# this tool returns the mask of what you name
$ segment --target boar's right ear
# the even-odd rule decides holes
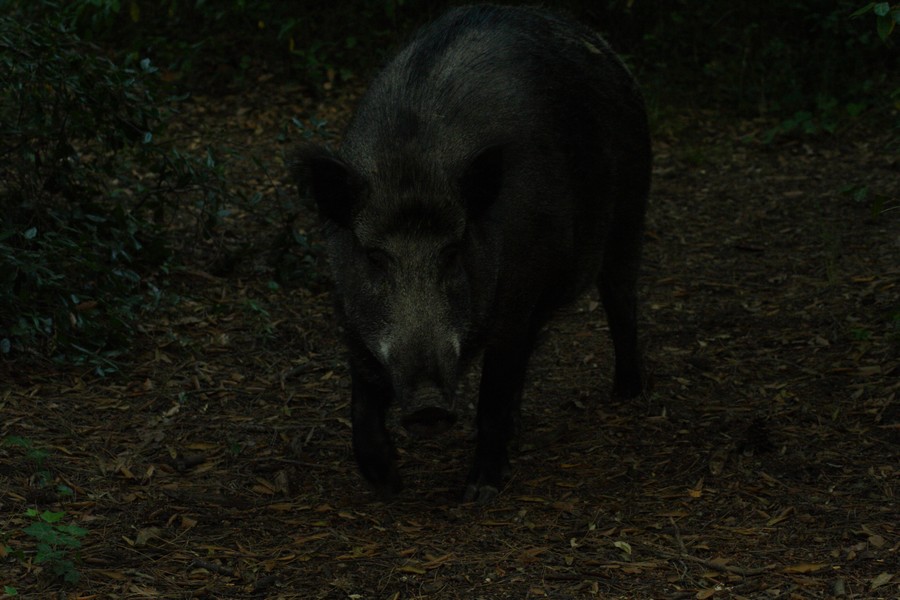
[[[469,161],[460,181],[460,190],[462,198],[465,202],[469,218],[476,219],[484,214],[493,204],[499,196],[502,188],[504,176],[504,160],[506,152],[506,144],[497,144],[483,147]]]
[[[307,193],[315,200],[320,215],[342,227],[349,227],[352,219],[353,209],[364,193],[365,185],[362,179],[353,168],[322,147],[311,145],[300,147],[295,153],[293,159],[293,173],[301,194]]]

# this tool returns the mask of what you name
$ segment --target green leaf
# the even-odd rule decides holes
[[[876,3],[872,2],[852,13],[850,17],[855,18],[861,16],[869,12],[874,8]]]
[[[55,533],[51,525],[43,522],[35,522],[23,529],[25,533],[39,540],[45,540],[52,537],[55,538]]]
[[[89,531],[79,526],[73,525],[59,525],[55,528],[59,531],[75,538],[80,538],[85,536]]]
[[[74,567],[71,561],[67,561],[68,564],[66,565],[64,577],[63,577],[65,582],[74,584],[79,582],[81,576],[79,572]]]
[[[863,103],[854,103],[852,102],[847,105],[846,109],[848,114],[852,117],[857,117],[865,111],[866,105]]]
[[[859,202],[863,202],[868,198],[869,191],[867,186],[861,186],[852,193],[852,197],[854,201]]]
[[[11,586],[9,586],[5,585],[3,589],[5,595],[10,596],[17,596],[18,594],[17,589]]]
[[[41,519],[47,523],[56,523],[60,521],[65,516],[65,512],[60,512],[44,511],[41,515]]]
[[[37,543],[37,552],[35,556],[35,562],[39,563],[56,561],[65,553],[54,549],[49,543],[43,542]]]
[[[894,20],[887,16],[879,16],[877,20],[877,29],[879,37],[882,41],[886,41],[891,34],[895,26]]]
[[[890,4],[887,2],[879,2],[874,5],[873,11],[877,16],[882,17],[887,16],[890,11]]]
[[[26,239],[30,240],[35,238],[37,234],[37,228],[35,227],[31,227],[23,233],[23,235]]]
[[[0,441],[0,445],[5,446],[16,446],[24,448],[29,449],[33,447],[31,440],[24,438],[20,436],[9,436]],[[35,510],[33,509],[28,509],[28,511]]]

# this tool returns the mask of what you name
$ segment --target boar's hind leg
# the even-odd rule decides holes
[[[622,398],[632,398],[638,396],[642,390],[641,358],[637,335],[637,285],[638,265],[640,257],[639,227],[614,228],[611,233],[598,283],[603,304],[606,313],[615,352],[615,369],[613,395]]]
[[[521,401],[522,391],[527,365],[534,343],[534,334],[530,332],[525,338],[512,343],[490,346],[485,350],[477,411],[477,443],[474,464],[469,474],[463,501],[489,502],[498,494],[502,481],[509,469],[508,444],[512,436]]]
[[[385,425],[385,414],[392,395],[392,390],[389,385],[367,380],[358,373],[352,373],[352,438],[354,454],[361,473],[382,496],[389,497],[402,490],[402,483],[396,465],[396,451],[391,441]]]

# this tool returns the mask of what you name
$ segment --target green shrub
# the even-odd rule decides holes
[[[80,579],[81,575],[74,562],[78,559],[78,551],[81,547],[81,539],[89,532],[85,529],[74,525],[67,525],[60,522],[65,516],[65,512],[41,511],[29,508],[25,513],[33,522],[22,531],[34,540],[35,546],[34,563],[47,565],[53,574],[67,583],[77,583]]]
[[[319,86],[374,64],[391,45],[391,40],[402,28],[408,10],[399,10],[403,4],[417,4],[412,0],[353,0],[342,3],[338,11],[332,2],[282,2],[274,0],[81,0],[0,0],[0,8],[6,5],[15,9],[21,18],[32,20],[51,10],[57,13],[57,20],[81,38],[121,52],[148,57],[182,86],[241,83],[255,80],[260,68]]]
[[[58,21],[23,23],[15,16],[0,17],[0,215],[0,358],[24,352],[94,364],[100,374],[115,367],[115,359],[130,345],[136,319],[160,299],[160,291],[143,274],[165,266],[171,253],[162,227],[173,214],[195,218],[199,232],[214,224],[221,206],[232,194],[227,191],[223,166],[210,150],[194,156],[160,140],[165,115],[152,92],[157,70],[146,60],[120,67],[104,56],[98,49],[81,41]]]
[[[870,13],[875,16],[876,24],[876,29],[881,39],[886,42],[895,29],[897,24],[900,23],[900,4],[896,4],[892,6],[889,2],[871,2],[861,8],[853,13],[852,17],[859,17]]]
[[[804,110],[816,111],[826,97],[843,105],[870,99],[872,88],[886,81],[897,58],[885,49],[876,31],[867,20],[851,18],[859,4],[857,0],[794,0],[787,2],[772,0],[744,0],[728,3],[700,3],[678,0],[661,11],[655,3],[638,1],[633,4],[637,19],[644,24],[647,38],[644,50],[650,58],[649,70],[677,90],[693,90],[689,83],[709,91],[719,103],[746,111],[791,115]]]

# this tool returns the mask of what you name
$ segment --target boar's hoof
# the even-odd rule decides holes
[[[636,398],[642,393],[643,389],[641,378],[639,377],[621,378],[616,378],[611,395],[615,398],[628,399]]]
[[[401,418],[401,424],[406,430],[416,437],[423,438],[432,438],[444,433],[451,428],[456,421],[457,415],[451,411],[438,407],[431,406],[419,409]]]
[[[388,502],[394,499],[403,489],[402,481],[398,478],[396,481],[376,483],[377,482],[370,482],[375,492],[383,502]]]
[[[357,460],[360,472],[375,492],[385,500],[391,499],[403,489],[402,479],[396,464],[396,450],[392,447],[387,447],[387,455],[383,452],[372,454],[365,454],[357,451]]]
[[[480,504],[490,503],[499,493],[502,482],[509,474],[509,462],[505,455],[494,460],[477,462],[469,474],[466,490],[463,495],[463,502],[476,502]]]
[[[499,492],[498,487],[487,484],[482,484],[470,483],[467,486],[463,496],[463,502],[475,502],[479,504],[487,504],[491,502],[498,496]]]
[[[377,495],[384,501],[389,501],[396,497],[401,492],[404,487],[399,473],[393,465],[390,471],[384,479],[368,479],[370,485]]]

